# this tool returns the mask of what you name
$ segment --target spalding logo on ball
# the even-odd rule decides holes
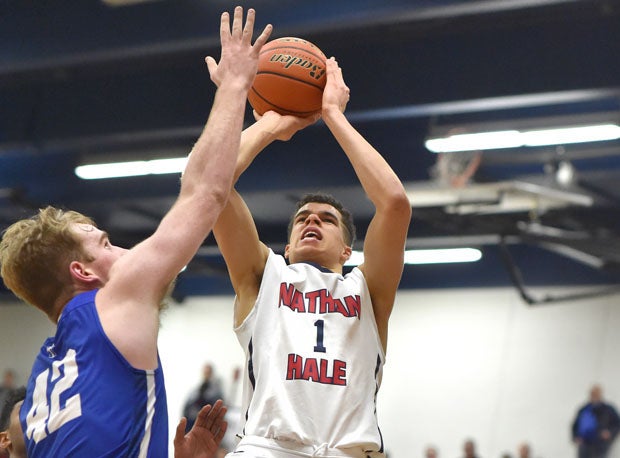
[[[322,96],[326,81],[326,57],[318,47],[304,39],[292,37],[284,37],[270,41],[263,46],[259,58],[257,74],[248,95],[248,99],[253,109],[261,115],[267,111],[272,110],[284,115],[308,116],[320,110],[322,103]]]

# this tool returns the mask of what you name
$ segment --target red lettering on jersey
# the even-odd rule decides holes
[[[311,313],[315,314],[338,313],[346,317],[356,317],[361,318],[361,299],[359,295],[353,296],[346,296],[340,299],[332,297],[329,291],[325,289],[307,292],[303,293],[296,289],[293,284],[288,284],[284,282],[280,284],[280,290],[278,307],[285,306],[298,313]]]
[[[352,317],[357,316],[361,320],[361,299],[359,295],[353,296],[345,296],[344,299],[349,311],[347,316]]]
[[[327,375],[328,371],[327,364],[328,366],[328,361],[325,359],[321,359],[320,362],[320,377],[319,381],[322,383],[329,384],[333,384],[333,378]]]
[[[288,354],[287,376],[287,380],[291,380],[298,379],[302,377],[302,369],[303,359],[301,356],[293,354]]]
[[[292,303],[290,307],[292,310],[300,313],[304,313],[306,312],[304,298],[301,292],[295,290],[293,297]]]
[[[309,358],[305,361],[303,374],[302,378],[306,380],[311,380],[316,382],[319,381],[319,370],[317,364],[317,360],[314,358]]]
[[[305,296],[307,300],[307,309],[308,313],[316,313],[317,304],[317,300],[319,296],[319,291],[312,291],[310,292],[306,292]]]
[[[334,299],[333,302],[333,312],[337,312],[342,314],[343,316],[348,317],[350,316],[348,311],[345,307],[343,303],[340,299]]]
[[[308,358],[304,360],[302,356],[294,354],[289,354],[286,380],[304,380],[318,383],[342,386],[346,386],[346,361],[337,360],[331,361],[324,359]]]
[[[333,364],[333,384],[336,385],[346,386],[346,362],[339,360],[335,360]]]
[[[285,283],[281,283],[280,288],[280,292],[279,307],[282,305],[289,307],[292,310],[301,313],[306,313],[304,299],[302,293],[295,289],[293,285],[288,285]]]
[[[290,307],[291,305],[293,295],[296,290],[293,285],[288,285],[285,283],[281,283],[280,288],[280,293],[279,306],[284,305]]]
[[[331,307],[333,301],[328,290],[325,289],[321,289],[323,290],[319,290],[319,313],[324,314],[324,313],[328,313]]]

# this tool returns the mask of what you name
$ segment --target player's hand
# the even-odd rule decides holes
[[[269,132],[276,140],[287,141],[291,139],[295,133],[315,123],[321,116],[319,112],[307,117],[300,117],[289,115],[282,115],[274,111],[267,111],[261,116],[254,109],[253,113],[256,120],[262,124],[264,129]]]
[[[258,63],[258,55],[263,46],[267,42],[272,30],[272,26],[268,24],[252,46],[252,38],[255,19],[255,10],[249,8],[244,26],[243,21],[243,9],[240,5],[234,9],[234,16],[231,30],[229,12],[222,13],[220,26],[221,56],[218,64],[213,57],[209,56],[205,59],[211,79],[218,87],[227,79],[236,84],[241,84],[244,89],[249,90],[256,74]]]
[[[331,110],[337,110],[344,113],[345,109],[350,97],[350,90],[344,81],[342,71],[334,57],[332,57],[326,60],[326,85],[323,93],[322,106],[322,111],[324,116]]]
[[[177,427],[174,440],[175,458],[214,458],[227,428],[227,423],[224,419],[227,409],[221,400],[217,400],[213,406],[207,405],[201,409],[193,426],[189,432],[185,434],[187,420],[184,416],[180,421]]]

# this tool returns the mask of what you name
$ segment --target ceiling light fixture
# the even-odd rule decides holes
[[[482,254],[481,250],[474,248],[447,248],[443,249],[428,249],[406,250],[404,260],[404,264],[427,264],[450,263],[477,262],[482,258]],[[363,252],[357,251],[353,251],[351,256],[344,266],[356,266],[362,264],[364,259]]]
[[[169,158],[124,162],[118,162],[95,164],[82,165],[75,168],[75,174],[80,178],[88,180],[127,177],[131,177],[147,175],[156,175],[165,174],[180,173],[184,170],[188,157],[180,157],[178,158]]]
[[[475,133],[467,133],[427,139],[425,145],[429,150],[435,153],[440,153],[483,150],[552,145],[559,145],[588,142],[616,140],[620,138],[620,125],[608,123],[602,124],[544,129],[518,130],[505,130]]]

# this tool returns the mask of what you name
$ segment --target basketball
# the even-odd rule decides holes
[[[267,111],[272,110],[284,115],[293,115],[303,117],[308,116],[320,110],[322,105],[322,96],[326,81],[326,57],[318,47],[304,39],[292,37],[284,37],[270,41],[263,46],[259,58],[257,74],[248,95],[249,103],[256,112],[261,115]]]

